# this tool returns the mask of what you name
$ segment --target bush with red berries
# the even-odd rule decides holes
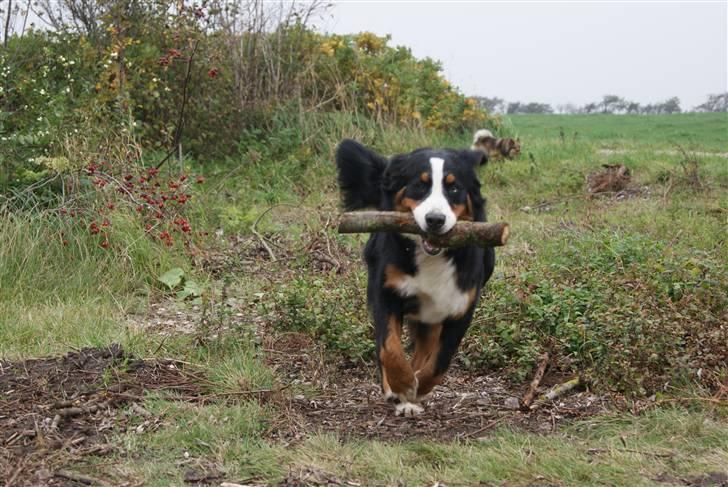
[[[104,160],[86,164],[78,186],[89,189],[71,197],[59,210],[59,214],[74,224],[85,228],[91,236],[97,239],[100,247],[106,249],[113,248],[110,232],[115,215],[126,213],[132,215],[148,236],[171,248],[177,241],[188,247],[194,232],[187,214],[187,208],[194,195],[193,185],[203,185],[205,178],[199,175],[176,174],[153,167],[145,167],[137,161],[119,165]],[[60,237],[64,245],[69,244],[62,232]]]

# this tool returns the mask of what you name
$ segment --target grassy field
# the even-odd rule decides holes
[[[631,147],[665,149],[675,149],[678,145],[690,150],[726,152],[726,133],[728,133],[728,116],[724,113],[689,113],[673,115],[627,115],[615,116],[607,114],[603,115],[517,115],[512,118],[512,124],[519,135],[530,138],[538,137],[559,138],[562,131],[566,139],[583,138],[604,148]]]
[[[386,429],[404,434],[360,435],[356,424],[338,420],[367,401],[376,388],[362,389],[373,379],[372,346],[364,299],[365,274],[360,259],[362,236],[337,236],[331,222],[338,205],[330,142],[344,136],[358,137],[386,154],[426,146],[469,146],[469,134],[432,140],[426,133],[346,126],[334,120],[315,141],[325,155],[303,164],[295,151],[287,156],[268,146],[250,147],[235,161],[198,164],[208,180],[195,196],[193,222],[210,233],[190,249],[162,247],[122,214],[113,218],[114,253],[100,249],[88,232],[63,226],[53,214],[0,214],[0,359],[11,361],[118,343],[133,357],[181,360],[199,380],[199,390],[147,391],[141,408],[123,405],[108,438],[109,451],[82,455],[68,445],[43,460],[45,469],[63,468],[116,484],[171,485],[235,482],[246,484],[322,485],[327,481],[363,485],[598,485],[720,484],[728,473],[726,329],[728,284],[728,162],[725,114],[690,114],[667,116],[515,116],[509,121],[524,146],[520,160],[491,163],[480,171],[490,219],[510,222],[512,241],[499,251],[496,273],[484,295],[458,363],[446,392],[478,391],[477,377],[494,377],[512,394],[521,394],[540,355],[547,347],[553,352],[552,384],[581,372],[591,388],[548,408],[533,426],[523,426],[524,416],[497,403],[485,414],[472,403],[463,403],[461,421],[497,420],[473,435],[409,435],[408,428],[440,428],[436,414],[420,421],[382,417]],[[584,188],[585,176],[607,163],[627,165],[633,175],[629,191],[588,198]],[[198,299],[180,299],[157,280],[171,268],[179,268],[203,290]],[[593,396],[603,407],[568,412]],[[0,466],[12,455],[0,445]],[[676,142],[690,151],[686,155],[674,150]],[[123,362],[110,375],[127,373]],[[368,405],[355,418],[367,418]]]

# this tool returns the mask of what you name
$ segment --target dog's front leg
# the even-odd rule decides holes
[[[421,402],[427,399],[433,387],[441,382],[443,377],[441,373],[436,373],[436,365],[441,349],[441,342],[442,324],[433,324],[415,323],[411,325],[411,330],[414,343],[414,353],[412,359],[412,367],[418,380],[417,402]]]
[[[386,399],[396,401],[396,415],[415,416],[423,411],[422,407],[415,403],[417,396],[418,381],[406,357],[401,343],[402,327],[402,319],[401,314],[389,310],[375,315],[375,320],[377,339],[378,356],[381,373],[382,390]]]
[[[470,324],[475,307],[474,303],[464,317],[447,319],[440,325],[419,325],[415,334],[415,353],[413,359],[413,366],[419,380],[418,384],[417,401],[425,400],[435,386],[441,383],[448,368]]]

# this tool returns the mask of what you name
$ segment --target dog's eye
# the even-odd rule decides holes
[[[447,188],[447,189],[450,194],[456,194],[459,192],[459,188],[457,186],[453,185],[452,185]]]

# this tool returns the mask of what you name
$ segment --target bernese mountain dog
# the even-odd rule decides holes
[[[473,143],[471,146],[471,150],[479,150],[487,154],[489,158],[497,159],[503,157],[508,159],[512,159],[516,158],[520,155],[521,149],[520,139],[506,138],[497,138],[493,136],[492,132],[486,129],[480,129],[474,135]]]
[[[378,368],[384,397],[394,403],[396,415],[413,416],[423,412],[422,404],[434,387],[441,382],[471,322],[482,288],[494,271],[495,249],[472,246],[449,249],[438,248],[425,237],[394,233],[373,233],[365,246],[364,255],[368,270],[368,305],[374,322]],[[417,224],[426,234],[437,235],[446,234],[459,220],[486,221],[485,205],[476,171],[486,157],[482,151],[426,148],[386,158],[352,140],[343,140],[336,151],[338,179],[346,211],[371,207],[385,211],[411,212]],[[403,324],[408,325],[414,348],[411,361],[407,359],[402,343]]]

